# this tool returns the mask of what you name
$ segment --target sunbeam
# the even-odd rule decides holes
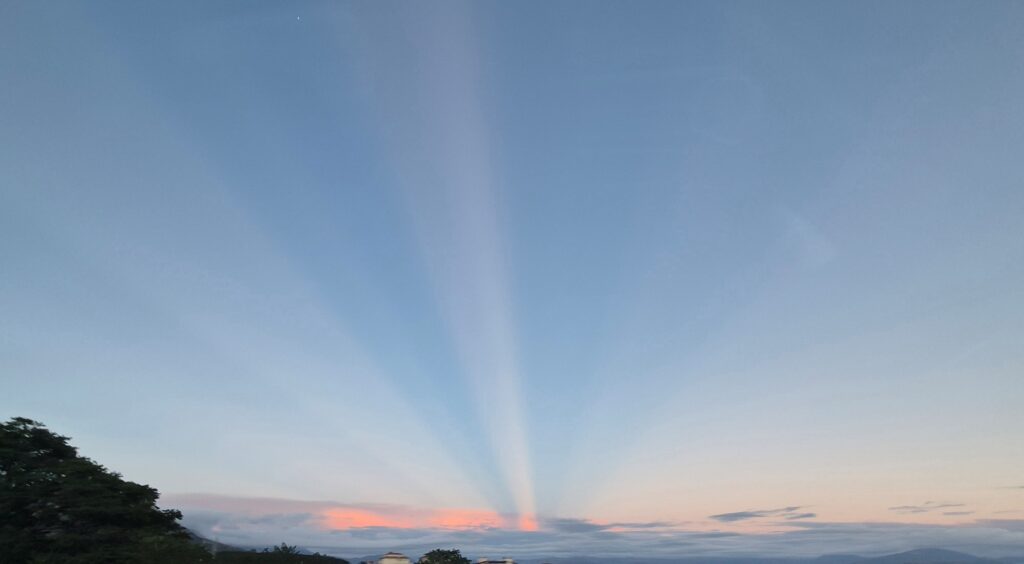
[[[386,138],[407,197],[424,261],[434,285],[441,314],[447,324],[464,373],[476,399],[476,411],[491,440],[494,453],[524,530],[536,530],[532,481],[521,397],[521,372],[517,358],[514,306],[508,285],[507,253],[503,243],[491,143],[480,86],[479,48],[474,43],[468,5],[450,3],[439,9],[412,10],[401,22],[412,50],[400,54],[412,58],[412,76],[387,76],[375,88],[385,92],[376,111],[391,134]]]

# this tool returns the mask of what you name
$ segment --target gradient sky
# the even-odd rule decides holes
[[[351,551],[452,544],[533,554],[572,552],[686,554],[866,552],[935,544],[993,554],[1024,553],[1024,4],[1018,2],[360,2],[14,2],[0,6],[0,415],[37,418],[128,479],[154,485],[202,533],[236,543],[288,540]]]

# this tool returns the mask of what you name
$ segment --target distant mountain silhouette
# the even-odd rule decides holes
[[[876,557],[867,557],[849,554],[831,554],[814,558],[772,557],[688,557],[666,558],[634,557],[586,557],[516,558],[518,564],[1024,564],[1024,557],[1010,557],[995,559],[984,558],[960,552],[945,549],[925,548]],[[226,549],[225,561],[231,561],[230,558],[242,558],[243,554],[250,557],[257,557],[252,561],[260,561],[258,553],[246,552],[242,549],[220,544],[221,551]],[[354,558],[348,557],[349,562],[356,563],[380,559],[380,554]],[[406,554],[416,554],[415,550]],[[201,539],[208,543],[213,541]]]
[[[186,529],[190,538],[193,542],[202,546],[207,550],[212,553],[227,551],[239,551],[243,550],[242,548],[218,542],[204,537],[190,530]]]
[[[849,564],[860,563],[868,559],[860,555],[840,554],[830,554],[821,556],[813,560],[813,564]]]
[[[861,560],[858,564],[998,564],[1000,560],[988,559],[950,550],[929,548],[931,549],[918,549],[891,555]]]
[[[297,554],[283,554],[267,552],[241,551],[225,551],[217,554],[214,560],[214,564],[220,563],[231,564],[349,564],[347,560],[339,558],[321,555]]]
[[[314,554],[307,550],[297,549],[298,553],[294,554],[286,554],[271,552],[264,552],[256,548],[245,548],[229,545],[203,537],[189,529],[188,533],[191,541],[207,549],[214,557],[212,561],[216,563],[221,562],[231,564],[350,564],[345,559],[324,555]]]
[[[640,558],[628,557],[622,558],[578,557],[535,559],[516,559],[521,564],[540,564],[544,563],[557,564],[1009,564],[1024,563],[1024,559],[1014,558],[989,559],[944,549],[926,548],[907,551],[901,553],[875,557],[842,554],[826,555],[815,558],[743,557],[691,557],[669,558]]]

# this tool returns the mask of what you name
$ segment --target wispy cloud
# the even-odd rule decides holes
[[[609,531],[620,532],[634,530],[645,530],[668,529],[675,527],[674,523],[665,521],[597,523],[586,519],[568,518],[546,518],[539,521],[540,525],[546,530],[568,533],[586,533],[602,531]]]
[[[815,513],[801,512],[802,506],[790,506],[776,509],[757,510],[753,510],[725,513],[708,516],[712,519],[722,522],[733,522],[763,518],[783,518],[788,520],[805,519],[817,517]]]
[[[804,216],[791,209],[784,209],[784,214],[787,230],[802,259],[813,266],[821,266],[834,259],[837,254],[837,250],[834,244],[821,229],[810,221]]]
[[[926,513],[943,509],[950,508],[965,507],[964,503],[943,503],[931,501],[927,501],[919,505],[905,505],[890,507],[887,509],[899,513],[907,514]]]

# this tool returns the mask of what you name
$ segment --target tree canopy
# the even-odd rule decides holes
[[[283,543],[261,552],[240,550],[222,551],[213,556],[179,523],[180,511],[160,509],[156,504],[159,494],[155,488],[124,480],[120,475],[79,454],[66,437],[53,433],[40,423],[26,418],[14,418],[0,425],[0,564],[198,564],[211,562],[285,564],[348,564],[346,560],[318,554],[304,554],[296,547]]]
[[[156,504],[158,493],[154,488],[125,480],[118,474],[87,458],[80,456],[67,437],[55,434],[38,422],[23,418],[14,418],[0,425],[0,562],[40,564],[54,562],[81,564],[105,562],[143,563],[180,562],[207,562],[213,558],[205,550],[189,541],[188,532],[178,523],[182,515],[177,510],[161,510]]]
[[[439,549],[435,549],[422,556],[419,561],[420,564],[471,564],[470,560],[462,555],[460,551],[456,549],[447,550]]]

